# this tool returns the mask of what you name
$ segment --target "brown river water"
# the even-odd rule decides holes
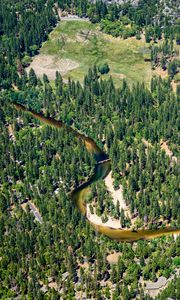
[[[71,132],[78,138],[84,141],[86,148],[88,152],[93,154],[96,161],[95,169],[94,174],[90,179],[82,184],[73,191],[70,195],[73,202],[77,207],[82,214],[86,217],[86,207],[85,200],[90,192],[90,185],[94,182],[100,179],[104,179],[109,173],[111,169],[111,164],[110,160],[107,155],[102,151],[94,141],[94,140],[80,133],[71,127],[65,124],[50,117],[46,117],[41,113],[36,113],[35,111],[27,109],[26,107],[18,103],[14,103],[17,110],[22,110],[30,114],[37,119],[46,124],[52,126],[56,128],[64,128],[67,132]],[[146,229],[140,229],[136,231],[131,229],[114,229],[114,228],[102,225],[97,225],[91,222],[87,219],[95,229],[98,232],[105,235],[110,238],[119,241],[124,241],[131,242],[136,241],[142,239],[150,239],[166,235],[173,234],[180,234],[180,229],[169,227],[156,229],[152,230]]]

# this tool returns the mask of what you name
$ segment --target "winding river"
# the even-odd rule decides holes
[[[13,103],[17,110],[21,110],[31,114],[34,117],[42,122],[52,126],[56,128],[63,128],[72,133],[78,138],[84,141],[86,148],[89,153],[92,153],[96,161],[95,169],[94,174],[89,180],[82,184],[77,187],[70,195],[72,200],[75,204],[81,213],[87,218],[86,213],[86,207],[85,200],[90,192],[90,185],[94,182],[100,179],[104,179],[109,173],[111,169],[111,164],[110,160],[106,154],[98,147],[94,140],[80,133],[71,127],[65,124],[50,117],[46,117],[41,113],[36,113],[35,111],[27,109],[26,107],[22,105],[17,103]],[[140,239],[150,239],[161,236],[171,234],[180,234],[180,229],[169,227],[152,230],[142,229],[135,231],[131,229],[117,229],[103,225],[97,225],[92,222],[88,220],[95,229],[98,232],[105,235],[110,238],[119,241],[126,241],[131,242],[136,241]]]

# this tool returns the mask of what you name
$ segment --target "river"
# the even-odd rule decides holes
[[[82,184],[73,191],[71,192],[70,196],[73,202],[77,207],[82,214],[87,218],[86,213],[86,207],[85,200],[90,192],[90,187],[92,183],[100,179],[104,179],[108,175],[111,170],[111,162],[106,153],[101,150],[95,142],[94,140],[80,133],[71,127],[65,124],[50,117],[46,117],[41,113],[37,113],[33,110],[29,110],[24,106],[17,103],[13,103],[17,110],[22,110],[30,114],[37,119],[46,124],[52,126],[56,128],[63,128],[72,133],[78,138],[84,141],[87,151],[93,155],[96,161],[96,163],[94,171],[94,175],[87,181]],[[98,232],[105,235],[110,238],[119,241],[124,241],[131,242],[136,241],[142,239],[150,239],[158,237],[165,235],[174,234],[180,234],[180,229],[169,227],[156,229],[152,230],[146,229],[140,229],[136,231],[131,229],[118,229],[106,226],[101,225],[97,225],[87,219],[95,229]]]

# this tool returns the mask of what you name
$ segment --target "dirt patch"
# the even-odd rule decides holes
[[[157,68],[153,71],[153,73],[154,75],[159,76],[160,76],[164,79],[168,77],[168,72],[166,69],[165,71],[159,67]],[[177,90],[177,85],[178,85],[176,81],[174,80],[172,80],[171,85],[174,92],[178,91]]]
[[[131,216],[131,214],[129,209],[127,206],[123,197],[123,190],[122,186],[117,190],[115,190],[113,185],[112,170],[105,179],[105,183],[107,190],[111,193],[112,199],[113,202],[115,206],[117,205],[117,201],[119,201],[119,203],[120,209],[124,209],[125,215],[132,219]],[[108,218],[107,222],[103,223],[103,222],[100,216],[99,216],[95,213],[91,213],[90,206],[90,204],[87,204],[86,209],[86,215],[88,220],[94,224],[117,229],[121,228],[120,221],[119,219],[116,219],[112,217],[108,216]]]
[[[88,42],[88,40],[92,35],[92,31],[90,30],[81,30],[77,33],[76,38],[76,40],[80,42]]]
[[[113,78],[124,79],[126,78],[126,75],[125,74],[117,73],[112,73],[110,74]]]
[[[22,209],[26,212],[27,212],[27,207],[28,203],[24,203],[22,204],[21,205]]]
[[[19,90],[17,86],[14,84],[12,84],[13,89],[16,91],[18,91]]]
[[[12,124],[9,124],[8,127],[8,132],[10,140],[11,140],[15,143],[16,142],[16,138],[14,133],[14,129]]]
[[[166,155],[170,157],[171,159],[171,163],[176,162],[177,164],[178,160],[177,157],[172,154],[174,153],[170,150],[168,145],[167,142],[166,142],[161,139],[160,141],[161,149],[165,151]]]
[[[45,74],[49,77],[48,78],[52,80],[55,79],[56,71],[58,71],[63,75],[72,70],[79,67],[79,64],[75,61],[68,59],[60,59],[56,56],[52,55],[45,55],[39,54],[39,55],[35,57],[30,65],[26,70],[29,74],[29,71],[32,67],[38,77],[42,77],[44,73]]]
[[[173,154],[171,150],[170,150],[168,145],[167,142],[166,142],[161,139],[160,141],[161,149],[165,151],[167,156],[172,157]]]
[[[176,156],[174,156],[172,151],[170,149],[167,142],[162,140],[161,138],[160,143],[161,150],[164,150],[167,156],[169,156],[171,160],[171,163],[176,162],[177,164],[177,160],[178,161]],[[151,143],[144,139],[142,139],[142,141],[147,148],[153,147],[153,145]]]
[[[158,67],[154,70],[153,74],[154,72],[154,75],[161,76],[163,79],[167,77],[168,75],[167,70],[164,71],[164,70],[159,67]]]
[[[51,288],[56,289],[54,290],[58,290],[58,286],[56,282],[50,282],[48,286]]]
[[[117,264],[118,262],[119,257],[122,255],[120,252],[114,252],[114,253],[107,255],[106,260],[107,260],[109,264]]]
[[[145,34],[143,33],[139,36],[141,36],[141,39],[145,44],[146,42]]]
[[[143,138],[142,141],[143,142],[145,146],[150,148],[153,147],[152,144]]]
[[[112,170],[105,179],[105,184],[108,190],[111,194],[113,201],[113,202],[115,206],[117,205],[117,201],[119,201],[120,208],[124,209],[126,216],[131,214],[125,202],[123,195],[123,188],[120,184],[120,188],[117,190],[115,190],[113,185]]]
[[[99,216],[95,213],[91,213],[90,206],[90,204],[87,204],[86,209],[86,213],[87,219],[91,222],[96,225],[99,225],[107,227],[116,228],[114,229],[119,229],[121,228],[120,223],[121,222],[117,219],[111,218],[113,217],[108,217],[108,221],[104,223],[102,221],[101,216]]]
[[[176,92],[177,92],[178,81],[177,83],[174,79],[171,84],[172,86],[173,91]]]

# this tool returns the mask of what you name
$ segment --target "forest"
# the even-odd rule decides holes
[[[125,229],[132,227],[132,221],[135,217],[134,229],[145,228],[154,229],[169,226],[180,229],[180,211],[178,178],[179,140],[179,87],[174,91],[171,83],[179,68],[179,62],[168,58],[173,51],[171,44],[179,44],[179,25],[174,22],[174,17],[161,18],[163,28],[161,34],[167,36],[163,46],[152,49],[152,64],[163,64],[163,56],[166,60],[169,78],[153,77],[149,88],[142,82],[130,86],[124,79],[121,88],[116,88],[111,77],[105,81],[96,65],[90,67],[82,84],[69,78],[68,83],[64,83],[60,73],[56,71],[56,78],[52,84],[46,74],[39,79],[32,68],[28,75],[24,67],[29,59],[37,53],[43,42],[59,20],[55,1],[50,0],[18,1],[5,0],[0,2],[0,170],[0,299],[7,299],[70,299],[103,299],[124,300],[137,299],[146,300],[171,298],[175,300],[180,298],[179,270],[180,242],[179,236],[171,236],[139,241],[134,243],[120,243],[98,234],[78,211],[68,196],[70,191],[85,181],[94,173],[95,158],[87,152],[84,143],[63,129],[55,129],[42,124],[24,112],[17,112],[12,103],[17,102],[37,111],[61,121],[94,139],[100,148],[110,155],[114,188],[118,189],[122,184],[126,203],[130,210],[132,218],[127,218],[122,209],[113,205],[111,197],[102,180],[92,186],[91,197],[87,200],[104,221],[109,214],[119,219],[120,226]],[[136,8],[127,3],[121,6],[114,4],[109,6],[102,2],[76,1],[57,1],[60,8],[84,16],[88,16],[92,22],[99,22],[102,29],[113,35],[113,24],[118,23],[124,35],[126,25],[134,26],[134,36],[145,30],[153,39],[160,27],[151,22],[163,11],[154,8],[159,1],[151,1],[151,6],[147,8],[147,1],[141,1]],[[167,281],[166,287],[153,298],[147,291],[147,281],[156,282],[162,275]],[[31,200],[37,208],[43,221],[39,223],[30,206]],[[173,156],[168,156],[161,146],[165,141]],[[107,258],[112,254],[118,255],[115,264]],[[171,6],[176,5],[176,1],[168,1]],[[153,28],[153,34],[148,32]]]

